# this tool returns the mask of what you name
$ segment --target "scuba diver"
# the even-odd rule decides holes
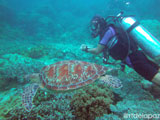
[[[82,44],[80,49],[88,53],[96,54],[103,53],[103,63],[108,63],[109,56],[116,60],[120,60],[124,69],[125,64],[132,68],[145,79],[150,81],[160,88],[160,71],[159,67],[160,63],[160,42],[154,37],[135,20],[132,16],[128,16],[122,17],[123,11],[116,16],[108,16],[107,18],[103,18],[103,17],[97,15],[93,17],[90,23],[90,29],[92,37],[95,38],[99,36],[100,39],[98,45],[94,48],[89,48],[86,44]]]

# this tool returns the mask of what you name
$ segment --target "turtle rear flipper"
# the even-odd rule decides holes
[[[29,112],[30,112],[33,106],[33,103],[32,102],[35,95],[39,87],[39,85],[35,83],[34,83],[29,86],[25,87],[25,88],[22,94],[22,102],[24,106],[25,109]]]
[[[100,79],[100,82],[107,85],[108,86],[114,88],[119,88],[123,87],[123,85],[121,81],[121,80],[114,76],[110,75],[104,75],[106,76],[102,76]]]

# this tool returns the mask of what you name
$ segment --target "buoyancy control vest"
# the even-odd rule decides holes
[[[119,23],[112,21],[107,21],[107,26],[104,32],[100,36],[100,40],[102,39],[106,31],[108,31],[109,27],[112,27],[115,31],[115,36],[111,37],[108,42],[108,43],[103,51],[103,57],[106,58],[104,57],[108,58],[110,56],[116,60],[121,60],[123,61],[128,55],[128,54],[133,52],[137,50],[138,48],[136,44],[128,34],[124,31]]]

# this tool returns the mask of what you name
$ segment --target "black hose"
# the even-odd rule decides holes
[[[121,61],[123,61],[128,57],[130,50],[131,47],[130,42],[131,44],[130,39],[128,33],[124,30],[120,21],[118,21],[120,25],[120,26],[125,34],[126,34],[128,42],[128,51],[126,57]]]

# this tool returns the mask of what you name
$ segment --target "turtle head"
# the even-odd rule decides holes
[[[26,75],[24,76],[24,80],[30,82],[35,83],[39,83],[40,81],[39,73],[34,73],[32,74]]]

